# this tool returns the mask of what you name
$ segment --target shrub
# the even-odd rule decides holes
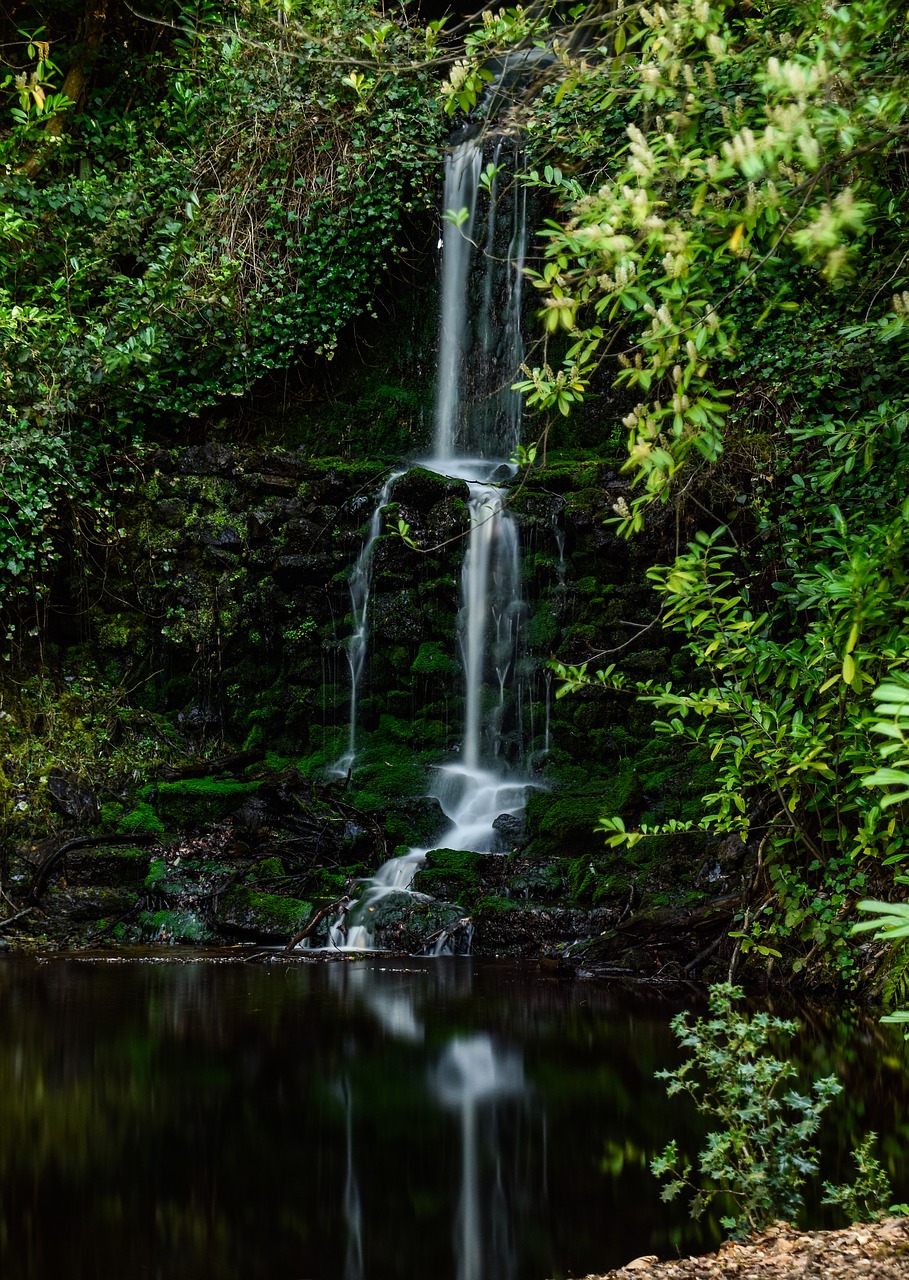
[[[688,1092],[698,1111],[720,1122],[720,1129],[710,1132],[698,1157],[699,1185],[690,1179],[691,1166],[680,1157],[675,1140],[650,1165],[655,1176],[669,1178],[661,1196],[667,1202],[689,1187],[693,1192],[691,1216],[698,1217],[717,1195],[726,1195],[736,1204],[737,1214],[721,1218],[721,1224],[737,1236],[763,1228],[779,1218],[790,1222],[802,1205],[802,1185],[817,1169],[817,1150],[811,1143],[823,1112],[842,1088],[833,1076],[816,1080],[806,1096],[783,1086],[797,1074],[794,1064],[773,1055],[772,1040],[794,1036],[798,1024],[763,1013],[748,1017],[733,1007],[744,996],[741,988],[722,983],[709,989],[710,1019],[691,1023],[683,1012],[671,1024],[681,1046],[693,1052],[676,1070],[658,1072],[656,1077],[666,1080],[669,1097]]]

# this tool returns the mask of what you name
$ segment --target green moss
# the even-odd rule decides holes
[[[441,849],[429,851],[424,866],[418,871],[412,886],[419,892],[425,893],[437,899],[469,905],[474,901],[479,891],[478,871],[482,858],[478,853]]]
[[[420,645],[417,655],[411,666],[411,671],[415,674],[426,676],[430,675],[442,677],[458,677],[460,668],[451,653],[437,641],[424,641]]]
[[[539,794],[531,798],[527,811],[528,832],[531,838],[528,850],[529,856],[546,860],[564,855],[573,850],[582,850],[586,853],[601,852],[603,848],[603,837],[594,831],[600,815],[611,811],[600,796]]]
[[[204,779],[186,779],[174,782],[159,784],[157,791],[157,808],[161,817],[175,826],[200,826],[221,820],[237,809],[245,799],[254,794],[261,784],[259,781],[245,782]]]
[[[551,606],[542,605],[535,611],[524,627],[524,640],[530,648],[538,652],[545,652],[551,650],[556,643],[558,636],[558,625]]]
[[[144,882],[145,888],[164,895],[179,895],[183,890],[183,885],[180,878],[168,865],[164,859],[154,859],[151,864]]]
[[[315,873],[311,881],[313,894],[317,898],[327,899],[333,901],[343,895],[349,880],[363,873],[365,868],[357,867],[351,869],[352,875],[348,876],[341,872],[335,872],[322,869]]]
[[[209,935],[204,923],[196,913],[188,910],[168,910],[153,912],[141,912],[139,919],[139,925],[143,934],[155,941],[190,944],[204,941]]]
[[[249,877],[258,880],[282,878],[285,875],[284,868],[280,859],[276,857],[262,859],[259,863],[250,870]]]
[[[140,833],[161,834],[165,833],[165,826],[150,804],[141,801],[131,810],[123,815],[117,820],[116,829],[123,834],[136,834]]]
[[[312,904],[304,900],[261,892],[245,886],[236,886],[223,895],[218,906],[217,921],[221,927],[262,938],[287,938],[295,933],[306,921],[312,912]]]
[[[510,899],[489,895],[485,895],[477,900],[473,910],[478,914],[495,914],[509,912],[522,909],[521,904]]]
[[[419,795],[426,790],[426,770],[408,758],[404,759],[389,751],[388,758],[358,769],[354,776],[353,795],[357,803],[368,812],[384,807],[388,800]]]

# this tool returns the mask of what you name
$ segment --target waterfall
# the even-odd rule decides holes
[[[445,224],[441,277],[440,327],[435,424],[436,448],[440,459],[452,456],[458,428],[461,380],[460,373],[468,337],[468,281],[472,255],[472,244],[478,187],[483,157],[482,147],[477,140],[469,140],[453,148],[446,163],[442,214],[451,212],[460,217],[466,212],[466,217],[457,227]]]
[[[457,760],[439,767],[431,790],[451,824],[438,841],[439,847],[486,852],[498,849],[497,817],[521,813],[530,779],[522,774],[521,707],[517,706],[517,733],[506,732],[522,650],[521,631],[526,608],[521,596],[519,528],[507,506],[507,484],[517,472],[512,459],[520,439],[521,397],[512,388],[524,356],[521,323],[523,276],[527,245],[527,194],[514,177],[524,164],[521,148],[512,138],[497,140],[487,178],[483,178],[484,142],[477,136],[451,147],[445,165],[439,335],[433,453],[421,465],[438,473],[467,481],[470,525],[463,564],[457,644],[460,651],[464,683],[463,734]],[[390,893],[408,890],[427,850],[415,849],[380,868],[354,903],[330,928],[330,946],[346,950],[372,947],[374,936],[371,920],[380,901]],[[350,578],[354,633],[348,644],[351,681],[349,745],[337,768],[345,773],[355,759],[357,692],[368,640],[367,613],[373,549],[395,474],[381,491],[366,541]],[[476,244],[482,190],[489,192],[482,250]]]
[[[345,776],[354,763],[356,754],[357,702],[358,690],[366,659],[368,647],[368,607],[372,578],[372,562],[375,545],[382,531],[382,514],[389,501],[393,484],[404,472],[396,471],[391,474],[380,491],[370,522],[366,539],[351,572],[348,585],[350,594],[353,631],[347,642],[346,651],[350,674],[349,722],[347,751],[338,759],[332,772],[340,776]]]
[[[483,168],[483,138],[461,141],[450,150],[446,162],[442,213],[452,217],[445,223],[442,240],[441,289],[433,456],[423,464],[440,472],[473,481],[489,480],[498,471],[502,480],[514,473],[509,463],[519,442],[522,406],[521,394],[512,390],[524,357],[521,317],[528,230],[526,189],[513,180],[524,164],[521,146],[499,139],[493,151],[488,189],[488,216],[482,251],[476,246],[478,193]],[[511,181],[503,184],[501,170],[508,170]]]

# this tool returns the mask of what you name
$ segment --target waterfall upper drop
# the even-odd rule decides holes
[[[521,148],[513,139],[497,139],[484,171],[484,139],[476,136],[455,144],[447,155],[444,181],[440,314],[433,456],[423,464],[444,474],[480,482],[513,475],[511,460],[519,443],[522,399],[512,388],[524,358],[521,315],[527,236],[527,194],[515,178],[524,163]],[[488,196],[485,228],[477,227],[480,189]]]

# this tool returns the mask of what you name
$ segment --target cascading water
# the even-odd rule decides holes
[[[368,608],[372,579],[372,562],[375,545],[382,531],[382,514],[389,501],[393,484],[404,472],[396,471],[387,479],[381,490],[370,520],[367,537],[351,572],[348,585],[350,594],[353,631],[347,642],[346,649],[351,681],[349,713],[348,749],[336,762],[333,772],[342,777],[353,767],[356,756],[357,699],[368,650]]]
[[[373,944],[373,930],[371,918],[382,899],[393,893],[409,889],[416,873],[425,859],[425,851],[415,850],[406,855],[387,861],[366,884],[361,894],[335,921],[329,928],[329,944],[332,948],[353,950],[370,949]]]
[[[433,453],[422,466],[467,483],[470,525],[463,565],[458,642],[464,675],[463,735],[457,761],[439,767],[430,793],[438,799],[450,825],[438,842],[440,847],[485,852],[497,849],[496,818],[521,812],[530,780],[520,773],[521,742],[512,743],[511,761],[501,747],[521,653],[521,626],[526,610],[521,596],[519,532],[508,507],[506,483],[514,476],[521,421],[521,398],[512,388],[523,359],[521,320],[523,274],[527,241],[526,189],[516,182],[501,182],[502,171],[518,172],[522,163],[521,147],[511,139],[498,139],[484,180],[484,143],[478,136],[455,144],[447,156],[443,201],[446,223],[442,246],[440,321]],[[330,929],[331,946],[357,950],[373,945],[372,918],[382,897],[408,889],[427,851],[415,849],[383,866],[358,898]],[[368,599],[373,545],[381,529],[381,513],[395,475],[380,494],[368,537],[350,579],[355,631],[348,647],[351,676],[351,705],[348,753],[337,764],[342,773],[352,766],[355,757],[357,688],[365,659]],[[483,250],[478,253],[475,239],[480,189],[488,191],[488,213]]]

